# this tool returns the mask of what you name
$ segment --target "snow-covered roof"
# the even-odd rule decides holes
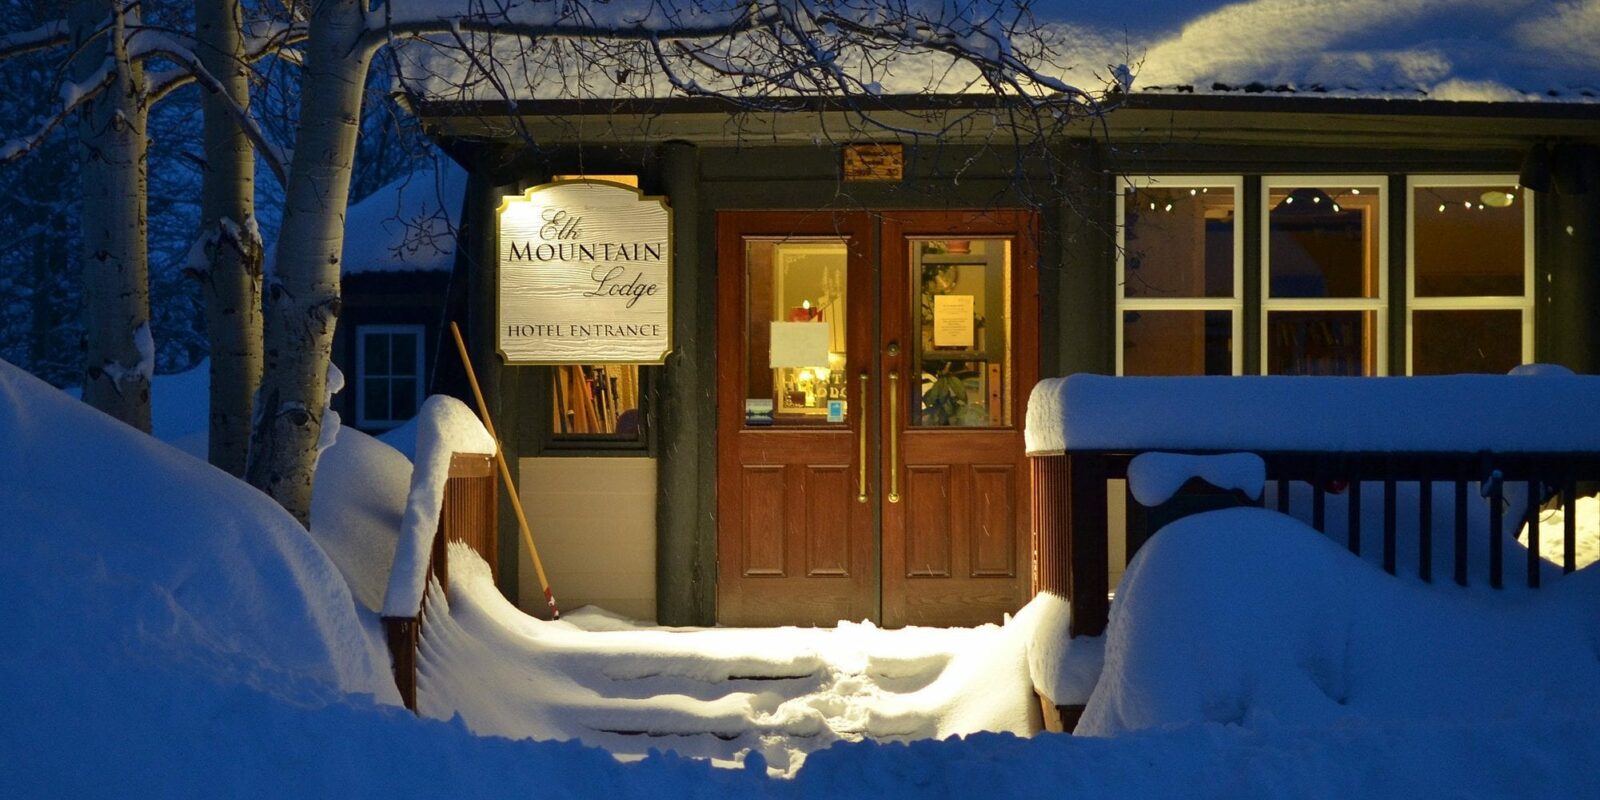
[[[1600,376],[1575,375],[1558,368],[1523,368],[1532,374],[1407,377],[1218,376],[1198,377],[1117,377],[1083,374],[1041,381],[1030,395],[1025,434],[1027,451],[1037,455],[1070,450],[1324,451],[1329,452],[1571,452],[1600,450],[1600,424],[1592,410],[1600,406]]]
[[[341,272],[346,275],[386,272],[445,271],[451,269],[454,260],[456,220],[465,190],[466,174],[460,167],[442,158],[440,167],[419,170],[377,190],[348,208]]]
[[[1039,70],[1088,91],[1130,81],[1133,93],[1248,93],[1499,102],[1598,102],[1600,93],[1600,3],[1557,0],[1144,0],[1035,0],[1037,35],[1050,44],[1057,55]],[[426,46],[406,46],[401,59],[403,79],[423,98],[440,101],[501,100],[500,87],[522,99],[593,98],[659,98],[679,95],[648,61],[597,71],[577,59],[540,57],[503,36],[494,40],[500,73],[494,81],[468,79],[485,60]],[[867,90],[893,95],[946,94],[982,89],[976,70],[934,53],[898,57],[885,72],[868,57],[844,52],[838,59],[857,72]],[[553,63],[578,64],[578,72],[562,78]],[[627,8],[626,0],[614,0],[607,9]]]

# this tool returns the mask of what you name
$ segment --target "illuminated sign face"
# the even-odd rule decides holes
[[[538,186],[521,195],[505,197],[499,210],[498,263],[498,344],[506,363],[662,363],[671,348],[670,285],[672,251],[670,210],[662,197],[647,197],[633,187],[604,181],[570,180]]]

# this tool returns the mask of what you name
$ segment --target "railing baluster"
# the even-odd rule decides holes
[[[1455,582],[1461,586],[1468,586],[1468,575],[1467,552],[1468,544],[1467,529],[1467,482],[1458,478],[1455,483],[1454,523],[1455,545]]]
[[[1361,476],[1357,473],[1349,481],[1347,488],[1348,495],[1347,510],[1347,545],[1351,553],[1359,556],[1361,552]]]
[[[1529,588],[1538,588],[1540,584],[1541,551],[1540,542],[1540,503],[1543,486],[1541,480],[1531,479],[1527,483],[1527,494],[1524,513],[1525,523],[1528,530],[1528,549],[1527,580]]]
[[[1563,573],[1570,573],[1576,570],[1576,516],[1577,488],[1569,467],[1562,489],[1563,529],[1564,548],[1563,559]]]
[[[1397,488],[1393,475],[1392,464],[1386,464],[1386,471],[1384,483],[1383,534],[1383,561],[1385,571],[1393,576],[1396,572],[1397,530],[1397,516],[1396,502]]]
[[[1490,481],[1489,504],[1489,561],[1490,583],[1494,589],[1503,589],[1503,557],[1502,546],[1504,522],[1504,481],[1492,477],[1486,478]]]
[[[1428,583],[1432,583],[1432,481],[1424,480],[1419,482],[1419,578]]]

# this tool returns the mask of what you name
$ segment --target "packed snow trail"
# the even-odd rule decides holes
[[[452,545],[448,600],[435,586],[430,594],[419,668],[419,707],[423,715],[447,719],[458,713],[474,732],[512,737],[575,738],[628,758],[663,749],[720,763],[764,764],[775,773],[792,774],[808,754],[840,741],[927,739],[987,729],[1029,734],[1038,728],[1018,627],[882,630],[869,623],[842,623],[834,629],[676,629],[649,627],[586,608],[557,623],[532,619],[508,603],[493,585],[486,565],[464,546]]]

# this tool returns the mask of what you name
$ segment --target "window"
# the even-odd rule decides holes
[[[1379,177],[1270,177],[1262,180],[1262,366],[1265,374],[1344,375],[1381,375],[1386,370],[1384,326],[1387,237],[1384,215],[1385,178]]]
[[[1471,372],[1500,374],[1533,358],[1532,195],[1510,175],[1499,176],[1415,177],[1408,179],[1409,269],[1407,288],[1408,340],[1408,374],[1421,375]]]
[[[1117,199],[1118,228],[1117,373],[1125,375],[1178,375],[1237,374],[1241,371],[1242,279],[1243,230],[1237,218],[1243,179],[1195,176],[1155,178],[1129,182]]]
[[[563,365],[554,367],[552,432],[557,440],[642,442],[643,417],[640,404],[641,392],[639,366],[632,364],[605,364],[601,365]]]
[[[390,428],[405,422],[416,414],[423,397],[424,329],[423,325],[364,325],[357,327],[357,425],[364,428]]]

